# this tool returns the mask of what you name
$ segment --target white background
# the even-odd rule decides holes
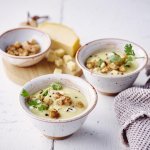
[[[150,0],[0,0],[0,33],[10,28],[16,27],[21,22],[25,20],[27,11],[30,11],[31,14],[46,15],[50,16],[52,22],[60,22],[72,27],[81,39],[81,43],[84,44],[90,41],[101,38],[112,37],[121,38],[133,41],[144,47],[149,53],[150,45]],[[26,118],[20,109],[18,102],[18,94],[22,86],[17,85],[8,79],[2,62],[0,59],[0,150],[120,150],[125,149],[121,143],[119,135],[119,126],[115,117],[113,105],[113,97],[104,96],[99,94],[99,101],[94,111],[89,116],[86,122],[80,130],[68,139],[61,141],[53,141],[46,138],[42,135],[37,130]],[[145,72],[143,71],[140,75],[136,83],[144,84],[146,80]]]

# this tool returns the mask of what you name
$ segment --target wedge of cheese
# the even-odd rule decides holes
[[[51,38],[52,42],[51,48],[55,50],[56,49],[62,48],[63,49],[67,52],[65,53],[68,54],[73,57],[74,57],[76,53],[80,46],[80,41],[78,37],[74,32],[73,30],[64,25],[55,23],[45,22],[40,24],[39,23],[38,28],[41,30],[49,34]]]

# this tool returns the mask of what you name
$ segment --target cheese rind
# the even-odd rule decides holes
[[[64,48],[62,49],[66,50],[66,54],[68,54],[72,56],[76,56],[75,55],[80,46],[80,41],[78,37],[74,32],[73,30],[66,26],[61,24],[55,23],[44,22],[44,23],[39,24],[38,28],[43,31],[49,34],[52,41],[51,48],[55,50],[55,49]]]

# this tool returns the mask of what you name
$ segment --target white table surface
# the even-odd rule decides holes
[[[139,44],[149,51],[150,47],[150,1],[148,0],[96,0],[24,0],[0,0],[0,33],[8,29],[17,26],[22,21],[26,20],[26,12],[29,11],[33,14],[43,15],[47,14],[51,16],[51,21],[56,22],[61,22],[73,28],[81,39],[82,44],[100,38],[113,37],[127,39],[135,42]],[[17,85],[8,79],[1,60],[0,61],[0,150],[120,150],[125,149],[121,143],[119,135],[119,127],[115,115],[113,105],[114,101],[113,100],[114,97],[110,97],[99,94],[99,98],[98,103],[94,111],[89,116],[87,120],[81,129],[71,137],[65,140],[57,141],[50,140],[44,137],[26,118],[20,109],[18,101],[18,94],[22,86]],[[144,70],[137,79],[136,83],[140,84],[144,84],[147,80]]]

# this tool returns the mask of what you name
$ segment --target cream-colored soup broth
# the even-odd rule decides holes
[[[128,47],[128,51],[114,51],[116,52],[109,50],[100,50],[100,52],[98,52],[88,57],[85,63],[86,67],[90,70],[95,73],[111,75],[122,75],[127,74],[131,72],[132,72],[138,68],[138,64],[136,60],[137,58],[136,59],[133,49],[132,51],[132,47],[129,43]],[[128,45],[124,46],[127,47],[127,46]]]
[[[71,118],[80,114],[87,108],[87,102],[85,96],[79,91],[75,89],[61,85],[61,83],[55,82],[48,87],[26,98],[26,103],[32,113],[41,117],[44,117],[52,119],[64,119]]]

